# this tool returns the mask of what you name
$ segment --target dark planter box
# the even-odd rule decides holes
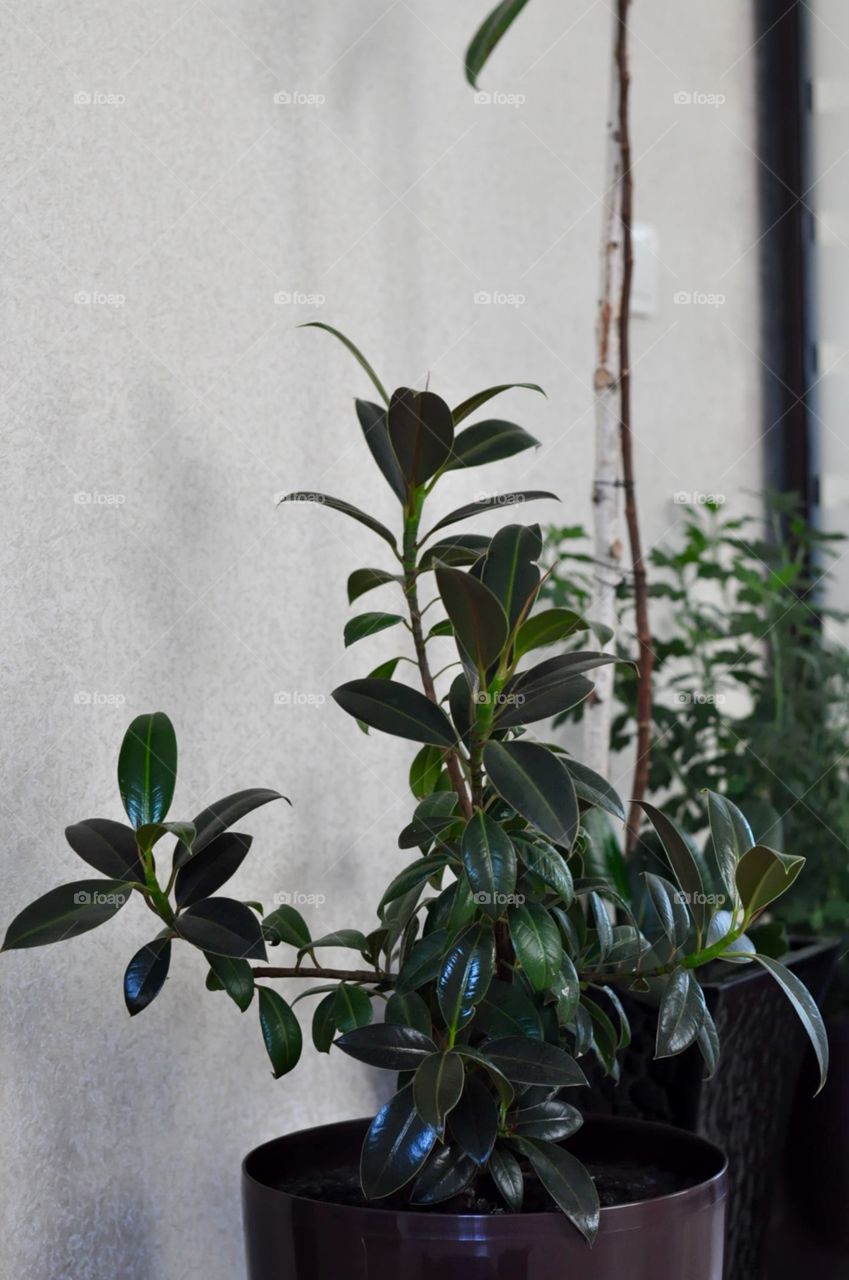
[[[762,1280],[765,1240],[798,1080],[808,1041],[787,998],[759,965],[735,967],[724,966],[721,978],[703,983],[708,1006],[717,1024],[722,1050],[717,1074],[705,1082],[701,1057],[694,1048],[677,1058],[653,1060],[657,1013],[646,1005],[632,1000],[627,1007],[633,1030],[632,1045],[623,1057],[620,1086],[586,1066],[592,1088],[574,1101],[591,1112],[661,1121],[695,1132],[725,1150],[729,1164],[729,1209],[725,1280]],[[826,990],[840,947],[835,941],[796,941],[786,962],[819,1001]]]
[[[272,1141],[250,1153],[243,1164],[243,1204],[249,1280],[549,1280],[721,1280],[726,1186],[725,1159],[721,1151],[697,1137],[669,1127],[594,1116],[569,1143],[569,1149],[586,1159],[654,1164],[698,1179],[696,1185],[655,1199],[602,1209],[599,1236],[591,1249],[560,1212],[478,1215],[407,1209],[337,1205],[296,1196],[279,1189],[279,1183],[294,1172],[330,1170],[357,1163],[368,1120],[321,1126]]]

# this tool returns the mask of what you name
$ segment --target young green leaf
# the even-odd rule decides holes
[[[477,78],[494,49],[526,5],[527,0],[502,0],[487,17],[476,32],[466,52],[465,63],[467,80],[473,88],[477,88]]]
[[[300,950],[308,949],[310,942],[310,934],[308,926],[299,912],[289,904],[283,903],[263,919],[262,926],[265,939],[273,945],[283,943],[296,947]]]
[[[170,806],[176,781],[177,763],[177,748],[175,732],[170,720],[162,711],[136,717],[129,726],[121,746],[118,763],[118,783],[125,810],[134,828],[162,821]]]
[[[745,911],[747,920],[767,906],[793,885],[806,860],[802,857],[782,854],[764,845],[755,845],[744,853],[736,867],[736,888]]]
[[[515,656],[520,658],[530,651],[557,643],[586,628],[587,624],[581,616],[570,609],[562,608],[553,608],[533,615],[524,622],[518,630],[515,643]]]
[[[367,991],[360,986],[347,982],[340,982],[335,992],[334,1009],[334,1021],[340,1033],[345,1033],[370,1024],[373,1014],[372,1003]]]

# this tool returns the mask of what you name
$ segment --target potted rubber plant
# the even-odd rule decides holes
[[[68,828],[70,845],[106,879],[65,885],[29,906],[9,925],[4,950],[60,941],[102,924],[137,896],[157,918],[158,934],[129,963],[123,985],[130,1014],[138,1014],[162,991],[174,948],[194,945],[209,961],[208,987],[226,991],[242,1011],[254,1004],[275,1077],[293,1070],[303,1049],[299,1012],[271,984],[300,978],[316,1001],[310,1031],[318,1052],[334,1049],[385,1073],[388,1099],[375,1118],[326,1126],[273,1140],[248,1155],[242,1172],[249,1280],[430,1276],[532,1279],[567,1273],[575,1280],[666,1276],[721,1280],[725,1178],[723,1153],[693,1134],[637,1121],[583,1118],[572,1099],[586,1080],[581,1062],[594,1057],[612,1074],[629,1032],[619,993],[636,992],[657,1005],[657,1054],[675,1055],[695,1044],[712,1072],[720,1046],[696,973],[717,958],[765,966],[799,1012],[824,1077],[828,1050],[817,1006],[794,975],[754,949],[746,930],[796,877],[804,860],[755,844],[742,812],[719,796],[711,799],[718,821],[712,854],[724,892],[713,902],[685,837],[657,808],[645,806],[668,858],[668,874],[645,877],[654,912],[644,923],[610,913],[619,896],[609,878],[587,874],[585,820],[595,809],[624,821],[623,803],[609,784],[556,746],[536,739],[531,729],[590,694],[589,672],[614,659],[595,650],[557,651],[587,624],[574,612],[534,609],[541,585],[539,527],[509,522],[491,536],[454,529],[479,513],[550,496],[536,491],[481,498],[426,524],[427,500],[443,475],[513,456],[536,442],[517,424],[489,419],[457,428],[506,386],[478,392],[453,410],[436,393],[400,388],[390,396],[358,348],[337,333],[372,379],[381,401],[355,405],[366,443],[399,504],[398,533],[347,501],[311,492],[290,493],[284,501],[318,503],[367,525],[384,546],[386,566],[354,569],[347,585],[352,602],[375,589],[397,592],[399,611],[358,613],[345,628],[349,645],[395,626],[409,636],[421,689],[395,678],[398,658],[334,690],[335,701],[362,726],[416,745],[410,771],[413,811],[397,842],[411,856],[386,888],[372,929],[344,928],[316,939],[290,904],[271,911],[218,894],[251,846],[232,826],[278,792],[257,789],[234,794],[184,823],[168,818],[178,757],[173,727],[161,712],[134,720],[120,750],[117,779],[130,825],[95,818]],[[433,675],[430,648],[450,640],[457,654],[449,674]],[[317,958],[324,947],[349,950],[351,968],[324,967]],[[443,615],[425,627],[426,595],[441,603]],[[268,963],[268,947],[287,953],[278,964]]]

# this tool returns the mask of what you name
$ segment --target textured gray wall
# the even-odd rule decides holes
[[[610,13],[604,2],[535,0],[484,80],[489,90],[526,96],[524,105],[476,105],[462,78],[460,51],[486,5],[442,0],[144,0],[23,0],[0,8],[3,337],[0,353],[3,465],[2,781],[4,918],[52,885],[81,874],[61,835],[65,823],[98,813],[120,817],[113,760],[130,716],[160,706],[175,719],[183,752],[175,813],[185,816],[238,785],[278,785],[295,801],[252,818],[256,850],[233,886],[244,897],[322,893],[324,907],[305,911],[316,929],[364,923],[399,858],[394,835],[407,816],[406,751],[369,738],[320,695],[392,652],[384,636],[347,654],[341,647],[348,570],[381,557],[369,533],[319,509],[274,509],[274,494],[302,485],[343,493],[389,519],[394,501],[372,472],[350,404],[370,387],[340,347],[295,323],[317,316],[354,334],[391,384],[424,378],[451,400],[498,379],[539,380],[551,398],[504,398],[498,412],[517,417],[543,440],[540,453],[453,485],[446,502],[500,486],[544,483],[563,493],[564,506],[540,506],[541,519],[587,520],[592,420],[590,382]],[[309,1055],[286,1081],[270,1080],[255,1017],[203,992],[203,963],[186,948],[157,1004],[130,1023],[120,998],[123,965],[151,928],[140,912],[63,948],[2,957],[1,1274],[36,1280],[231,1280],[242,1273],[237,1166],[251,1144],[288,1129],[369,1110],[382,1084],[349,1061]],[[638,216],[660,234],[659,314],[635,325],[635,407],[645,522],[652,542],[676,520],[675,490],[734,491],[759,485],[757,325],[751,35],[738,0],[717,0],[709,10],[658,0],[638,5],[634,55]],[[724,293],[722,308],[673,303],[676,290]],[[475,305],[476,291],[524,294],[524,306]],[[675,103],[679,93],[725,94],[722,107]],[[277,293],[325,295],[323,306],[275,303]],[[323,104],[275,103],[278,93],[324,95]]]

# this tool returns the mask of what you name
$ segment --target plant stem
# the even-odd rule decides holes
[[[366,984],[392,985],[397,975],[369,970],[351,970],[317,967],[310,969],[291,967],[259,967],[252,970],[253,976],[257,978],[324,978]]]
[[[421,501],[415,511],[406,516],[403,544],[404,591],[407,601],[414,646],[422,684],[426,696],[438,706],[439,701],[430,667],[422,625],[422,614],[418,598],[417,579],[416,545],[421,514]],[[468,820],[472,815],[473,810],[457,752],[453,750],[446,755],[446,767],[453,787],[457,795],[463,815]]]
[[[648,583],[642,551],[635,490],[631,401],[630,352],[630,309],[633,272],[633,183],[629,118],[628,19],[630,0],[617,0],[618,31],[616,58],[619,80],[619,139],[622,175],[621,216],[623,239],[623,270],[619,316],[620,398],[620,437],[626,520],[633,568],[636,627],[639,648],[638,671],[636,763],[626,839],[626,854],[632,853],[637,841],[642,813],[639,803],[646,792],[649,774],[652,720],[652,681],[653,655],[648,612]]]

